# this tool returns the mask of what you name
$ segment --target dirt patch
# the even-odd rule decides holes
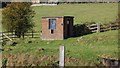
[[[20,54],[16,55],[10,54],[5,54],[4,56],[3,54],[3,59],[7,58],[6,66],[58,66],[59,64],[59,56],[55,55],[50,56],[48,55],[41,55],[37,56],[25,54]],[[91,66],[95,64],[87,63],[88,62],[83,62],[82,60],[70,57],[65,57],[65,66]]]
[[[15,46],[19,43],[16,42],[12,42],[11,46]]]
[[[6,66],[42,66],[40,65],[45,66],[52,64],[57,60],[56,56],[52,56],[44,55],[38,56],[23,54],[16,55],[10,54],[5,54],[7,55],[3,55],[3,59],[6,58],[7,58]]]
[[[9,48],[5,48],[4,51],[11,51],[13,49]]]
[[[35,52],[42,52],[46,50],[43,48],[39,48],[35,50],[37,51]]]

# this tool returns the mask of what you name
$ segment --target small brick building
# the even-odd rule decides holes
[[[73,23],[74,17],[70,16],[63,16],[59,17],[42,17],[42,37],[41,35],[42,40],[62,40],[73,36]]]

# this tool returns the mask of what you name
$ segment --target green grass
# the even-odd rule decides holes
[[[98,56],[102,56],[103,54],[104,58],[106,56],[114,58],[118,58],[118,30],[112,30],[112,31],[97,33],[86,35],[79,37],[74,38],[70,38],[63,40],[45,41],[44,41],[39,38],[32,38],[18,39],[14,39],[14,41],[18,43],[17,44],[16,46],[10,46],[11,43],[7,42],[8,43],[4,46],[2,47],[6,50],[2,52],[4,53],[2,54],[11,54],[9,53],[18,54],[27,54],[34,55],[34,57],[35,59],[35,56],[46,55],[56,55],[58,58],[59,52],[59,46],[63,45],[64,47],[65,45],[65,56],[67,57],[71,57],[82,60],[82,61],[96,63],[100,60],[96,60],[98,59]],[[94,3],[96,4],[76,4],[70,5],[72,4],[66,4],[55,6],[47,6],[33,7],[33,10],[34,8],[36,14],[35,15],[34,19],[35,25],[34,30],[39,31],[41,30],[41,17],[44,16],[64,16],[68,15],[76,17],[74,19],[74,24],[78,24],[87,22],[91,22],[102,23],[102,24],[107,23],[114,22],[116,18],[118,12],[118,8],[117,3],[96,3],[98,4]],[[44,48],[45,50],[42,52],[38,52],[39,47],[40,48]],[[6,49],[11,48],[12,50],[13,51],[9,51]],[[32,41],[32,43],[28,43],[28,41]],[[69,65],[74,65],[74,62],[73,64],[69,63],[71,64]],[[46,61],[45,63],[47,63]]]
[[[103,23],[101,24],[113,22],[116,20],[116,16],[118,15],[118,3],[89,3],[87,4],[63,4],[55,6],[45,6],[33,7],[33,9],[35,12],[36,13],[34,18],[33,20],[35,24],[34,30],[39,31],[41,30],[41,17],[46,16],[68,16],[66,15],[71,16],[72,16],[76,17],[74,19],[74,24],[78,24],[83,23],[90,22]]]
[[[0,9],[0,32],[2,32],[2,22],[1,24],[2,16],[2,11],[1,13],[2,9]]]
[[[35,30],[39,30],[38,29],[40,30],[41,26],[41,17],[44,16],[64,16],[69,15],[67,16],[72,16],[76,17],[74,19],[74,23],[77,24],[89,22],[103,23],[101,24],[106,23],[114,22],[116,19],[116,17],[118,13],[118,4],[116,3],[90,3],[88,4],[64,4],[56,6],[47,6],[33,7],[34,11],[35,9],[36,14],[34,19],[35,25],[36,25]]]
[[[13,50],[11,51],[4,51],[3,54],[11,53],[16,54],[27,54],[39,56],[40,55],[54,55],[58,56],[59,54],[59,46],[64,45],[65,47],[65,51],[66,57],[71,57],[75,58],[80,59],[83,61],[88,62],[96,63],[99,61],[97,60],[99,56],[109,57],[114,58],[118,58],[118,43],[117,45],[118,39],[117,40],[118,36],[118,31],[116,30],[112,30],[114,31],[110,31],[101,33],[96,33],[83,36],[75,38],[71,38],[64,40],[47,41],[43,41],[39,39],[41,38],[30,38],[22,39],[18,39],[14,40],[18,43],[16,46],[11,46],[8,44],[3,47],[3,48],[8,49],[6,48],[10,48]],[[36,51],[40,48],[44,48],[45,50],[42,52],[38,52]],[[28,41],[32,41],[32,43],[28,43]],[[79,42],[78,40],[79,38]]]
[[[2,32],[2,22],[1,24],[2,17],[1,8],[0,11],[0,32]],[[0,55],[0,66],[2,66],[2,61],[1,56],[2,58],[1,52]],[[0,44],[0,48],[2,48],[1,43]],[[1,36],[0,38],[1,40]]]

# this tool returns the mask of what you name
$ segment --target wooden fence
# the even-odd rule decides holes
[[[103,32],[112,30],[116,30],[120,29],[120,24],[118,23],[113,23],[105,24],[101,24],[97,23],[99,24],[93,23],[91,24],[87,24],[87,26],[91,32]]]
[[[8,39],[9,38],[5,37],[5,35],[12,39],[14,38],[18,38],[15,34],[15,32],[11,31],[6,31],[4,32],[0,32],[0,43],[3,42],[3,41]],[[24,34],[26,35],[24,37],[36,38],[40,37],[40,32],[38,31],[31,31],[30,33],[30,31]]]
[[[109,24],[96,24],[97,23],[85,24],[91,32],[95,33],[95,32],[105,32],[105,31],[116,30],[120,29],[120,26],[119,23],[109,23]],[[17,38],[17,36],[15,35],[15,32],[12,32],[12,31],[0,32],[0,42],[4,41],[5,39],[8,39],[3,34],[4,34],[10,38],[12,39],[14,38]],[[30,32],[30,31],[26,33],[25,33],[25,37],[31,37],[31,38],[40,38],[40,34],[42,33],[40,31],[32,31]],[[78,30],[77,30],[78,31]],[[4,39],[4,40],[3,39]]]

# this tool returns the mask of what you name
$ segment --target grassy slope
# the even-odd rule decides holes
[[[24,54],[37,55],[35,56],[42,55],[54,55],[58,56],[59,48],[60,45],[64,45],[66,49],[66,57],[72,57],[80,59],[84,61],[90,62],[94,62],[97,63],[97,57],[100,55],[104,55],[104,54],[111,57],[115,57],[118,58],[117,55],[118,51],[117,49],[118,45],[117,43],[118,39],[117,33],[118,35],[118,31],[116,29],[115,31],[111,31],[100,33],[96,33],[75,38],[70,38],[65,40],[47,41],[43,41],[39,39],[41,38],[34,38],[18,39],[14,40],[19,43],[15,46],[11,46],[8,44],[4,46],[5,50],[3,53],[4,54],[10,53],[17,54]],[[114,21],[117,14],[117,4],[109,3],[111,4],[80,4],[70,5],[70,4],[54,6],[47,6],[37,7],[33,7],[36,13],[34,21],[35,21],[35,29],[36,31],[40,30],[41,26],[41,17],[44,16],[57,16],[70,15],[75,16],[75,24],[79,23],[92,22],[105,23],[109,23],[110,21]],[[36,51],[40,48],[44,48],[45,50],[42,52],[40,52]],[[7,48],[12,48],[12,51],[7,51]],[[32,41],[32,43],[28,43],[28,41]],[[75,63],[71,64],[74,65],[74,64]]]
[[[69,4],[65,4],[56,6],[47,6],[33,7],[33,9],[34,9],[36,13],[34,21],[35,21],[35,26],[36,24],[35,30],[40,29],[41,25],[41,17],[44,16],[63,16],[67,15],[74,16],[75,18],[74,24],[75,22],[75,24],[78,23],[93,22],[100,23],[107,23],[115,21],[118,11],[118,4],[116,3],[96,3],[94,4],[71,4],[73,5]]]
[[[1,8],[0,11],[0,32],[2,32],[2,24],[1,23],[2,17]],[[0,66],[3,64],[1,63],[2,61],[1,57],[2,59],[1,54],[0,52]],[[2,48],[1,43],[0,44],[0,48]],[[0,38],[1,40],[1,36]]]
[[[47,6],[33,7],[33,10],[34,8],[36,14],[35,15],[34,19],[35,25],[34,29],[37,31],[40,31],[41,27],[41,17],[44,16],[64,16],[68,15],[76,17],[74,19],[74,23],[76,24],[88,22],[104,23],[107,23],[115,21],[116,17],[118,13],[118,4],[116,3],[96,3],[90,4],[90,3],[88,4],[71,4],[73,5],[69,4],[64,4],[56,6]],[[0,11],[1,13],[1,9]]]
[[[0,33],[2,30],[2,22],[1,24],[2,16],[2,11],[1,13],[2,10],[0,8]]]
[[[10,48],[12,48],[12,51],[9,52],[7,51],[2,52],[5,54],[9,53],[18,54],[27,54],[39,56],[40,55],[54,55],[58,56],[59,54],[59,47],[60,45],[64,45],[66,49],[65,51],[66,57],[71,57],[81,59],[82,61],[96,63],[99,61],[97,59],[100,54],[100,56],[103,55],[105,57],[106,56],[114,58],[118,58],[118,43],[117,45],[118,38],[117,40],[118,36],[118,31],[116,30],[112,30],[114,31],[110,31],[101,33],[96,33],[80,37],[75,38],[71,38],[64,40],[48,41],[43,41],[38,38],[34,39],[36,38],[27,38],[23,40],[23,39],[17,40],[15,41],[19,43],[15,46],[12,46],[8,45],[4,46],[5,49]],[[38,52],[36,51],[40,48],[44,48],[45,50],[42,52]],[[32,41],[32,43],[28,43],[28,41]],[[74,66],[74,63],[73,64]]]

